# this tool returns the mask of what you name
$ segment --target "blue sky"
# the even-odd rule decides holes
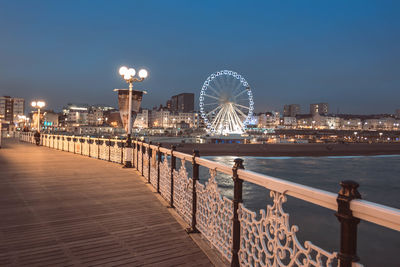
[[[121,65],[147,68],[150,73],[149,79],[136,87],[148,91],[143,102],[144,108],[164,103],[170,96],[183,92],[195,92],[197,97],[204,80],[213,72],[223,69],[233,70],[243,75],[251,86],[254,94],[256,111],[281,110],[285,103],[301,103],[303,112],[308,112],[309,103],[320,102],[329,102],[332,112],[351,113],[393,113],[400,105],[400,1],[158,1],[36,1],[0,0],[0,94],[24,97],[29,101],[36,96],[48,101],[50,108],[59,109],[68,102],[81,103],[100,103],[116,105],[117,98],[112,89],[126,87],[117,72]]]

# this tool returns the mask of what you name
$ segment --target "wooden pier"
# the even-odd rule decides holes
[[[171,214],[164,203],[160,202],[157,196],[137,173],[131,169],[123,169],[118,164],[37,146],[9,139],[4,141],[0,153],[0,266],[213,266],[209,259]]]

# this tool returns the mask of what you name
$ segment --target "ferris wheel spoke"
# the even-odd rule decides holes
[[[234,105],[235,110],[243,116],[243,118],[246,118],[247,117],[240,109],[235,106]]]
[[[213,105],[217,105],[220,103],[216,102],[211,102],[213,103],[207,103],[203,104],[204,106]]]
[[[235,106],[243,108],[250,110],[250,108],[240,104],[234,103]]]
[[[245,89],[239,93],[236,95],[235,94],[235,98],[236,98],[241,95],[248,92],[248,91],[249,90]]]
[[[241,89],[242,84],[239,80],[238,83],[234,89],[233,88],[232,93],[235,93],[240,87]]]
[[[219,101],[219,98],[218,97],[207,94],[205,94],[203,95],[214,99]]]
[[[233,110],[234,108],[234,106],[231,106],[232,112],[230,114],[231,120],[230,118],[231,126],[233,131],[240,131],[243,127],[243,125],[239,117],[235,111]]]
[[[219,106],[215,108],[206,114],[207,116],[214,112],[220,108],[222,107],[220,106]]]
[[[221,92],[217,89],[210,85],[209,86],[208,88],[212,90],[216,95],[218,97],[219,96]]]
[[[212,123],[212,127],[215,128],[217,128],[217,125],[219,125],[220,119],[222,116],[224,112],[224,108],[222,108],[215,117]]]

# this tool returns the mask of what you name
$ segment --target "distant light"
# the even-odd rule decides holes
[[[141,69],[138,74],[140,78],[147,78],[148,74],[147,70],[143,69]]]
[[[136,72],[137,71],[133,68],[129,68],[127,71],[127,75],[128,73],[131,77],[135,76]]]
[[[32,101],[31,104],[32,107],[36,107],[37,104],[36,101]]]
[[[119,73],[122,77],[123,76],[127,73],[128,69],[127,67],[123,66],[119,69]]]
[[[45,102],[43,101],[38,101],[37,104],[38,107],[41,108],[45,106]]]

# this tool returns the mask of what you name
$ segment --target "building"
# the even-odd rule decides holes
[[[53,130],[58,128],[59,124],[59,114],[52,111],[45,111],[43,114],[42,121],[43,119],[43,126],[46,130],[47,129]]]
[[[192,93],[182,93],[171,97],[171,101],[167,101],[167,108],[169,108],[172,112],[186,112],[184,113],[193,112],[194,110],[194,94]]]
[[[136,119],[134,120],[133,125],[134,128],[148,128],[149,126],[149,110],[147,109],[142,109],[141,112],[137,113]]]
[[[88,125],[102,125],[104,121],[103,110],[99,107],[90,107],[88,110],[87,121]]]
[[[13,98],[9,96],[2,96],[4,97],[0,97],[0,119],[6,121],[11,124],[14,123],[18,123],[20,117],[24,116],[25,110],[25,100],[22,98]]]
[[[279,112],[275,112],[271,111],[273,112],[268,112],[259,114],[258,117],[258,123],[257,127],[260,128],[267,128],[271,129],[272,128],[276,128],[280,123],[280,116]]]
[[[296,117],[292,117],[288,116],[290,117],[283,117],[283,125],[287,128],[296,128],[297,124],[297,122]]]
[[[315,104],[310,104],[310,114],[313,115],[317,114],[322,115],[327,115],[329,112],[329,108],[328,103],[319,103]]]
[[[362,124],[362,120],[360,118],[356,118],[356,117],[354,118],[341,118],[341,127],[339,127],[343,130],[360,130],[363,128]]]
[[[296,115],[300,114],[300,105],[296,104],[291,104],[287,105],[284,105],[284,117],[296,117]]]

